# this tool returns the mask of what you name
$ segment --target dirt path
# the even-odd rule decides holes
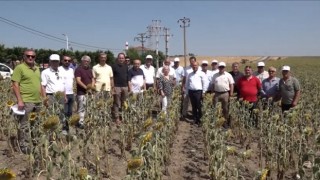
[[[203,136],[201,128],[195,125],[193,125],[188,122],[184,121],[180,121],[178,131],[172,148],[172,152],[170,160],[170,164],[168,167],[168,175],[163,177],[163,180],[193,180],[210,179],[208,175],[208,164],[206,160],[204,160],[204,149]]]

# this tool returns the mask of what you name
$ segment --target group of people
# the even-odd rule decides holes
[[[25,114],[19,117],[20,127],[18,131],[19,144],[22,152],[26,153],[30,151],[30,139],[28,139],[29,124],[28,117],[31,112],[40,112],[41,103],[48,107],[51,106],[56,102],[64,105],[60,112],[59,116],[60,120],[63,125],[63,133],[67,134],[69,130],[68,123],[68,118],[72,116],[74,103],[76,100],[77,108],[77,113],[81,116],[76,128],[82,129],[85,127],[84,120],[86,109],[87,98],[86,94],[91,91],[95,91],[94,95],[103,99],[113,98],[112,112],[114,121],[118,126],[121,123],[120,110],[129,93],[140,93],[152,87],[161,97],[162,111],[166,112],[167,108],[171,101],[174,87],[178,85],[181,86],[183,96],[182,105],[182,116],[186,118],[189,101],[191,102],[193,119],[196,124],[200,124],[200,120],[202,115],[202,98],[205,93],[214,93],[214,104],[221,102],[224,116],[227,120],[228,114],[229,98],[236,92],[238,97],[251,103],[255,104],[258,100],[258,96],[277,99],[281,96],[282,102],[282,109],[287,110],[297,104],[300,93],[300,86],[298,80],[290,75],[290,66],[283,66],[282,71],[283,79],[276,78],[276,68],[270,67],[268,72],[264,71],[264,62],[258,62],[258,71],[253,74],[251,66],[246,66],[244,73],[239,72],[239,63],[233,63],[231,73],[225,71],[226,63],[213,60],[211,64],[211,71],[208,67],[208,61],[202,61],[201,65],[197,62],[195,57],[189,57],[190,65],[184,68],[179,65],[180,59],[175,57],[173,66],[172,67],[170,59],[165,59],[162,66],[157,71],[153,66],[153,56],[147,55],[145,59],[145,64],[141,64],[141,60],[135,59],[131,62],[130,58],[123,53],[118,53],[116,62],[112,65],[107,65],[107,55],[104,53],[99,53],[98,58],[98,63],[91,68],[91,58],[85,54],[81,59],[80,64],[76,66],[71,63],[72,57],[65,55],[52,54],[49,58],[49,67],[41,72],[35,63],[36,55],[35,50],[29,49],[24,51],[23,58],[23,62],[15,67],[12,77],[12,87],[17,100],[18,110],[25,110]],[[55,94],[59,92],[63,94],[57,101]],[[74,83],[76,84],[76,90],[75,95],[73,87]]]

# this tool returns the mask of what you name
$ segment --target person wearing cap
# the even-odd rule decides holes
[[[179,65],[180,61],[181,60],[177,57],[175,58],[174,59],[174,65],[171,67],[175,70],[176,78],[176,85],[181,84],[182,82],[183,77],[184,75],[184,71],[183,67]]]
[[[155,69],[152,65],[153,59],[152,55],[147,55],[145,60],[145,64],[140,66],[140,67],[143,71],[145,77],[146,87],[147,91],[150,88],[154,88],[155,90]]]
[[[35,66],[36,55],[35,51],[31,49],[26,49],[23,54],[23,62],[15,67],[13,74],[11,78],[12,84],[12,88],[15,96],[17,100],[18,110],[25,110],[25,114],[18,116],[18,139],[20,150],[25,154],[30,154],[32,146],[31,140],[29,137],[31,123],[29,123],[29,114],[32,112],[40,112],[41,102],[42,102],[41,98],[45,99],[45,94],[41,87],[41,76],[39,67]],[[33,138],[33,134],[31,132],[31,138]]]
[[[99,63],[92,68],[93,73],[93,77],[95,80],[95,88],[98,93],[98,97],[102,97],[105,99],[109,98],[111,95],[111,90],[113,87],[113,74],[111,66],[110,67],[107,63],[106,65],[107,58],[107,54],[103,53],[99,53],[98,57],[99,59]]]
[[[237,93],[237,98],[239,98],[239,92],[237,86],[237,81],[244,75],[243,73],[239,71],[239,66],[241,65],[237,62],[233,62],[235,63],[232,63],[232,71],[229,72],[232,76],[234,80],[235,84],[234,85],[234,92]]]
[[[269,76],[269,77],[263,80],[262,83],[262,87],[261,94],[262,98],[272,98],[274,102],[275,101],[278,99],[279,95],[279,84],[280,78],[276,77],[276,68],[271,66],[268,70]]]
[[[140,68],[141,62],[139,59],[137,59],[133,61],[133,68],[130,69],[128,73],[128,92],[130,92],[135,93],[133,94],[144,92],[142,91],[146,90],[145,76],[142,69]]]
[[[128,67],[126,63],[125,62],[125,54],[121,52],[121,53],[118,54],[116,63],[112,65],[113,76],[114,82],[114,87],[112,91],[113,93],[113,116],[117,125],[120,125],[121,121],[120,120],[119,110],[123,105],[128,96]]]
[[[209,70],[208,69],[208,62],[207,60],[203,60],[201,64],[201,69],[205,74],[207,78],[209,85],[207,89],[205,90],[207,94],[208,93],[211,92],[211,87],[212,83],[211,85],[212,75],[213,75],[211,71]]]
[[[80,117],[80,119],[77,125],[78,128],[83,129],[84,129],[84,118],[86,111],[86,106],[87,100],[86,95],[94,86],[94,79],[93,75],[92,70],[90,67],[91,58],[89,56],[85,55],[81,57],[81,64],[75,71],[75,75],[77,87],[77,97],[76,95],[77,103],[77,111]]]
[[[188,73],[187,82],[187,88],[192,107],[192,111],[193,119],[195,124],[200,125],[200,120],[202,116],[202,99],[203,95],[209,84],[206,76],[203,71],[202,72],[199,68],[199,63],[195,61],[192,65],[192,71],[189,75]]]
[[[261,82],[265,79],[269,77],[269,76],[268,72],[264,70],[265,64],[264,62],[258,62],[257,67],[257,71],[256,71],[252,74],[257,77],[260,81]]]
[[[211,63],[212,73],[213,75],[219,72],[218,65],[219,61],[218,63],[218,60],[214,59],[214,61],[213,59]]]
[[[63,55],[62,58],[62,66],[58,67],[59,73],[60,71],[61,76],[64,81],[64,85],[66,97],[66,101],[64,105],[64,114],[67,119],[71,117],[73,112],[74,96],[73,83],[74,85],[74,70],[69,66],[72,60],[70,56],[66,55]],[[67,131],[69,130],[68,125],[68,121],[66,121],[66,125],[65,130]]]
[[[281,103],[282,111],[286,111],[290,109],[291,108],[296,106],[299,100],[300,96],[300,84],[298,80],[294,77],[291,76],[290,67],[286,65],[282,67],[282,77],[279,82],[279,86],[281,97]]]
[[[49,58],[49,63],[50,67],[42,71],[41,76],[41,84],[44,92],[45,92],[48,99],[48,106],[53,106],[58,107],[55,109],[59,109],[59,113],[58,111],[60,121],[63,125],[63,132],[65,135],[66,131],[66,123],[64,115],[64,103],[65,105],[66,100],[65,87],[65,82],[63,78],[62,79],[62,74],[59,70],[60,56],[57,54],[51,54]],[[58,98],[55,96],[53,96],[57,93],[61,93],[64,95]]]
[[[225,62],[219,62],[218,66],[219,70],[219,72],[212,76],[212,90],[214,93],[213,103],[216,107],[216,103],[221,102],[223,113],[223,115],[226,121],[226,126],[230,126],[229,117],[229,99],[232,95],[233,97],[234,84],[234,80],[230,73],[226,72],[225,69],[226,66]]]
[[[189,59],[189,66],[185,67],[184,71],[184,75],[182,81],[182,85],[181,90],[183,98],[182,105],[182,110],[181,108],[182,114],[182,119],[185,119],[187,117],[187,113],[189,106],[189,97],[187,87],[187,78],[189,74],[193,71],[192,66],[192,64],[196,62],[196,57],[192,56]]]

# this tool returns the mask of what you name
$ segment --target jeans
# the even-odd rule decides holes
[[[73,112],[74,96],[73,94],[68,94],[66,95],[67,99],[67,102],[65,102],[64,107],[64,111],[65,117],[69,118],[70,117],[71,117]]]

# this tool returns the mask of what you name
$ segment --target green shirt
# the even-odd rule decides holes
[[[20,88],[20,92],[23,102],[26,102],[37,103],[41,102],[41,95],[40,97],[41,91],[40,92],[41,86],[41,80],[40,71],[38,67],[34,67],[34,69],[30,68],[27,64],[23,63],[19,65],[14,69],[13,74],[11,80],[19,83]]]
[[[294,97],[296,92],[300,90],[300,85],[299,81],[295,78],[290,76],[285,82],[282,78],[279,82],[279,87],[281,94],[282,100],[282,104],[292,104],[293,100]]]

